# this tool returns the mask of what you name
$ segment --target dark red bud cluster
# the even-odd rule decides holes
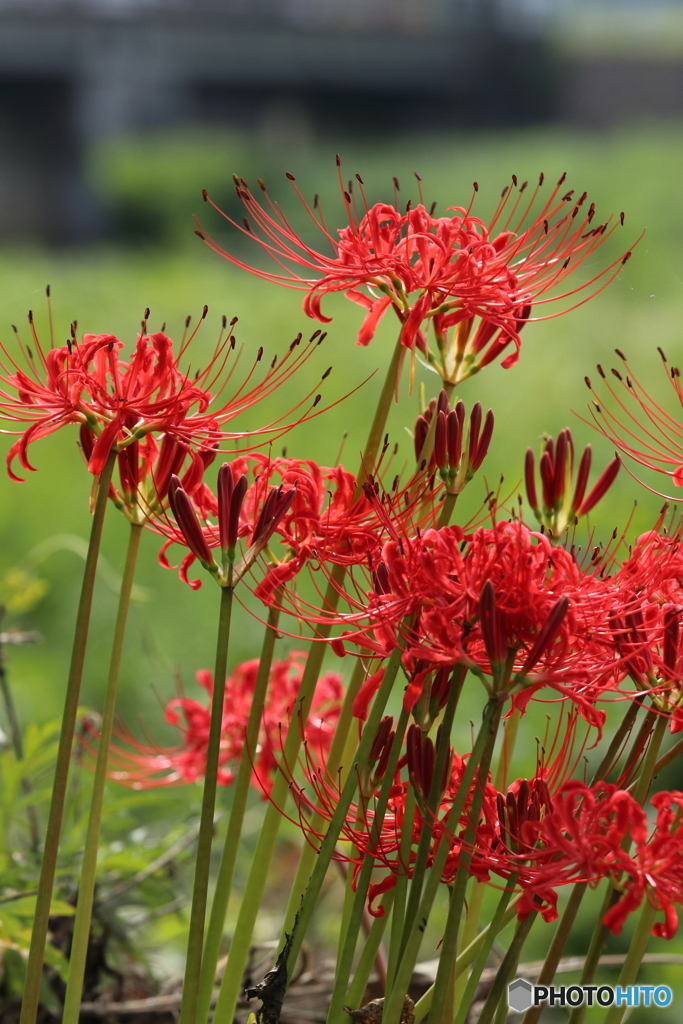
[[[385,716],[380,723],[368,757],[368,764],[372,772],[374,784],[379,782],[385,775],[395,735],[392,716]]]
[[[296,494],[296,487],[286,489],[281,485],[271,489],[264,503],[252,535],[251,546],[257,545],[264,546],[269,540],[275,530],[293,504]]]
[[[429,466],[436,466],[449,491],[458,494],[481,466],[490,446],[494,425],[494,415],[490,409],[484,418],[481,405],[478,401],[472,409],[468,422],[466,422],[466,410],[462,401],[458,401],[455,408],[451,410],[446,391],[442,389],[437,400],[433,402],[417,420],[414,434],[416,461],[421,460],[431,425],[434,419],[433,449]]]
[[[527,497],[536,517],[544,528],[554,537],[559,537],[573,520],[590,512],[605,494],[614,481],[620,468],[620,460],[616,456],[607,466],[587,496],[586,491],[593,455],[589,444],[581,455],[572,496],[575,452],[572,434],[567,428],[559,433],[556,443],[551,436],[544,438],[539,467],[541,501],[539,500],[536,482],[535,458],[531,448],[527,449],[525,460],[525,481]]]
[[[434,776],[436,759],[435,746],[431,738],[425,735],[418,725],[413,724],[408,729],[406,742],[408,771],[411,783],[416,793],[428,800],[432,787]],[[444,764],[438,784],[438,795],[442,794],[445,790],[450,774],[452,755],[444,759]]]
[[[234,475],[231,465],[224,462],[218,471],[217,494],[219,529],[220,542],[223,553],[233,558],[237,543],[239,526],[239,517],[243,501],[248,488],[248,481],[246,475],[242,475],[235,481]]]
[[[520,846],[530,846],[534,844],[536,836],[533,826],[541,820],[542,816],[552,810],[552,800],[545,780],[536,778],[530,783],[525,779],[520,782],[516,795],[509,791],[504,797],[502,793],[497,793],[497,810],[500,839],[505,846],[515,845],[518,850]]]

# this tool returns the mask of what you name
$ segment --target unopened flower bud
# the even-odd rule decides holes
[[[577,514],[581,516],[590,512],[606,493],[609,489],[616,478],[620,468],[621,462],[619,458],[615,457],[602,474],[594,486],[577,511]]]
[[[545,652],[549,649],[558,633],[569,609],[570,603],[569,598],[564,596],[556,602],[538,635],[519,673],[520,676],[524,676],[531,672]]]
[[[682,609],[675,605],[667,605],[664,609],[663,661],[667,672],[668,679],[678,681],[679,671],[679,664],[680,615]]]
[[[207,565],[214,565],[214,560],[196,516],[190,499],[182,487],[178,478],[173,475],[168,492],[170,505],[180,530],[190,551],[202,562]]]
[[[479,600],[479,607],[480,625],[486,651],[492,668],[498,667],[505,663],[508,655],[508,645],[507,640],[496,604],[496,598],[495,589],[491,581],[487,580],[482,589]]]

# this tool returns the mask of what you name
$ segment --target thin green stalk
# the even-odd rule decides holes
[[[213,1020],[217,1024],[221,1021],[232,1024],[251,944],[253,932],[267,881],[267,876],[282,819],[282,810],[288,797],[290,781],[286,771],[277,771],[252,860],[249,875],[242,899],[219,992]],[[302,676],[296,703],[299,718],[294,718],[287,732],[282,755],[283,764],[292,766],[296,763],[308,714],[325,653],[325,644],[313,643]],[[335,592],[331,584],[327,594]]]
[[[365,447],[357,479],[356,490],[356,496],[361,492],[363,484],[369,475],[374,471],[376,457],[383,440],[388,416],[395,393],[398,387],[400,370],[405,349],[401,342],[399,334],[388,369]]]
[[[355,951],[368,889],[375,863],[375,856],[368,851],[364,857],[358,877],[346,929],[343,933],[343,940],[340,944],[341,952],[337,959],[334,984],[327,1018],[328,1024],[336,1024],[341,1019]],[[369,850],[377,850],[381,844],[381,830],[394,780],[397,765],[409,716],[406,710],[402,709],[398,721],[376,807],[369,839]]]
[[[451,989],[450,981],[457,952],[458,939],[467,885],[470,877],[469,870],[473,855],[473,848],[487,780],[491,756],[483,756],[477,773],[468,818],[468,824],[460,851],[456,876],[450,897],[448,915],[441,947],[434,992],[430,1014],[436,1023],[450,1024],[456,1008],[448,1002],[453,998],[455,992]],[[490,750],[492,755],[492,744]]]
[[[352,1007],[359,1005],[363,998],[373,966],[376,961],[388,920],[390,912],[395,901],[395,892],[391,890],[384,895],[381,905],[384,912],[383,916],[374,919],[360,955],[354,976],[346,995],[346,1004]]]
[[[418,912],[426,867],[433,836],[432,821],[423,822],[412,872],[412,878],[400,944],[397,951],[396,965],[400,961],[406,946],[412,925]],[[452,675],[448,701],[445,709],[442,727],[442,741],[436,752],[436,762],[432,785],[428,800],[428,808],[432,813],[436,813],[440,796],[438,790],[445,759],[449,751],[452,726],[467,671],[461,666],[456,666]]]
[[[436,894],[441,884],[441,878],[450,847],[449,843],[442,838],[435,852],[432,865],[426,877],[419,908],[412,921],[407,917],[406,924],[412,924],[399,964],[391,991],[386,999],[383,1014],[383,1024],[398,1024],[406,993],[408,989],[421,944],[423,931],[427,923]],[[482,777],[486,777],[491,758],[502,711],[502,700],[496,695],[490,699],[485,707],[481,726],[455,798],[445,822],[445,834],[454,831],[460,818],[476,772],[481,765]]]
[[[221,737],[225,696],[225,689],[233,594],[232,587],[223,587],[221,595],[209,735],[196,859],[187,953],[180,1017],[180,1024],[195,1024],[197,1017],[199,986],[208,891],[212,840],[213,836]]]
[[[470,888],[470,893],[465,906],[465,918],[461,940],[462,947],[467,947],[476,936],[481,918],[482,908],[484,897],[489,886],[484,882],[473,877]],[[460,1005],[468,980],[467,972],[462,972],[458,975],[453,971],[451,980],[453,993],[452,1002],[454,1008]]]
[[[623,988],[635,984],[640,966],[649,941],[657,912],[656,908],[646,899],[637,925],[630,944],[626,959],[619,976],[618,984]],[[621,1024],[626,1010],[626,1006],[619,1006],[614,1003],[609,1009],[605,1018],[603,1024]]]
[[[603,923],[604,915],[618,898],[619,894],[614,881],[609,880],[603,904],[595,926],[582,972],[580,981],[581,985],[591,984],[598,968],[603,946],[608,934],[608,930]],[[645,802],[653,779],[654,771],[662,741],[667,731],[669,722],[666,716],[658,714],[657,719],[634,793],[634,799],[642,806]],[[572,1009],[569,1018],[569,1024],[582,1024],[587,1007],[583,1006]],[[622,845],[622,849],[629,850],[631,843],[630,834],[627,834]]]
[[[324,879],[346,816],[358,785],[357,772],[350,771],[344,784],[324,838],[319,848],[317,859],[297,917],[288,960],[288,976],[291,977],[306,931],[317,902]],[[392,653],[366,722],[354,760],[354,764],[362,765],[366,763],[373,742],[385,707],[401,663],[402,651],[398,648]]]
[[[575,884],[559,921],[537,982],[540,985],[550,985],[553,981],[566,944],[581,904],[588,887],[588,883],[581,882]],[[618,754],[623,742],[630,732],[638,715],[641,705],[632,702],[617,730],[592,780],[592,785],[605,778],[609,772]],[[538,1024],[543,1008],[539,1006],[530,1008],[524,1016],[522,1024]]]
[[[437,525],[438,529],[448,526],[458,498],[458,494],[448,493],[447,494],[443,504]]]
[[[90,810],[81,870],[63,1014],[63,1024],[78,1024],[84,976],[88,950],[97,870],[97,860],[110,744],[113,729],[116,699],[125,632],[143,525],[131,523],[126,556],[120,590],[99,739]]]
[[[366,676],[366,668],[361,659],[358,659],[346,692],[331,744],[326,764],[326,772],[329,778],[338,776],[341,782],[343,777],[339,770],[345,761],[343,756],[353,720],[352,710],[355,698]],[[281,932],[278,951],[282,949],[286,940],[286,935],[290,933],[317,856],[316,847],[305,841],[303,846],[288,902]],[[315,812],[311,815],[310,824],[311,831],[320,833],[325,823],[320,813]]]
[[[517,880],[517,875],[511,875],[508,881],[507,887],[502,893],[489,926],[486,938],[482,943],[463,991],[456,1000],[457,1010],[453,1024],[465,1024],[471,1004],[475,996],[481,975],[484,969],[497,934],[502,930],[504,920]],[[457,958],[453,967],[456,977],[466,978],[465,971],[457,971]]]
[[[253,772],[252,760],[255,756],[267,692],[280,614],[278,609],[270,608],[263,640],[260,658],[237,776],[233,788],[233,800],[206,935],[201,965],[198,1000],[197,1021],[202,1024],[208,1021],[216,971],[243,824]]]
[[[387,970],[387,987],[391,986],[394,977],[399,955],[401,938],[404,927],[406,901],[408,893],[408,885],[410,865],[410,853],[413,842],[413,828],[415,808],[415,796],[413,788],[409,786],[407,790],[399,849],[399,864],[405,869],[397,875],[394,891],[394,899],[391,925],[389,954]]]
[[[50,808],[30,947],[27,965],[20,1024],[34,1024],[39,1004],[42,970],[64,807],[86,649],[97,563],[110,484],[117,453],[111,451],[100,476],[82,582],[75,628]]]
[[[462,972],[475,960],[484,943],[489,941],[491,935],[491,946],[495,938],[490,924],[484,927],[470,945],[463,950],[455,960],[455,972]],[[419,1024],[430,1010],[434,988],[433,984],[416,1004],[414,1009],[415,1017],[415,1024]],[[515,917],[517,905],[521,897],[521,893],[512,899],[505,912],[501,921],[499,931],[506,927]]]
[[[531,911],[518,925],[504,958],[499,968],[478,1020],[478,1024],[490,1024],[501,1000],[506,998],[507,987],[519,961],[520,953],[539,911]],[[450,1024],[450,1022],[440,1021],[437,1017],[432,1024]]]

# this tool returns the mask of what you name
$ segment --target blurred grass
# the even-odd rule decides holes
[[[631,261],[608,290],[574,313],[525,328],[520,363],[508,372],[495,365],[462,387],[461,396],[469,407],[477,399],[497,413],[494,440],[483,472],[491,485],[505,475],[504,493],[518,489],[525,447],[537,447],[542,434],[570,425],[579,444],[593,443],[598,470],[611,456],[610,446],[571,413],[586,411],[585,377],[599,360],[609,366],[615,345],[625,350],[642,376],[665,388],[655,349],[660,344],[675,364],[681,352],[683,309],[683,194],[679,185],[683,160],[683,124],[663,128],[589,135],[549,129],[431,139],[409,134],[402,142],[344,150],[345,173],[361,172],[371,201],[391,197],[391,175],[401,178],[403,201],[415,193],[412,171],[420,170],[428,203],[435,198],[440,208],[469,203],[472,180],[480,183],[476,212],[487,217],[511,173],[533,181],[541,170],[552,180],[567,170],[567,187],[587,191],[598,206],[598,217],[625,209],[627,223],[609,252],[613,258],[648,228]],[[235,170],[249,180],[264,176],[296,225],[307,231],[306,219],[281,172],[292,170],[305,196],[319,191],[329,224],[338,205],[333,151],[325,146],[273,152],[246,136],[193,131],[112,142],[90,156],[91,179],[121,237],[121,244],[52,252],[31,246],[0,251],[0,320],[3,342],[12,345],[10,323],[24,324],[27,309],[34,309],[40,333],[46,337],[44,284],[51,283],[59,342],[75,317],[80,331],[113,333],[132,343],[144,308],[150,306],[153,329],[165,322],[172,337],[179,338],[186,314],[197,317],[206,302],[211,311],[194,345],[193,366],[207,358],[222,314],[240,317],[236,331],[246,368],[259,344],[268,356],[281,352],[299,330],[309,334],[317,325],[303,316],[299,295],[258,281],[209,253],[192,233],[191,213],[201,213],[211,231],[228,237],[218,218],[202,205],[199,190],[206,187],[235,214],[229,175]],[[132,727],[140,719],[153,735],[164,736],[159,705],[173,694],[177,677],[192,692],[194,671],[212,664],[218,592],[208,583],[195,594],[156,564],[157,540],[147,535],[137,580],[147,597],[133,608],[122,670],[120,713]],[[344,431],[348,433],[343,462],[355,469],[394,339],[394,326],[387,320],[367,350],[354,346],[361,311],[341,297],[327,299],[322,306],[333,318],[327,339],[303,373],[269,402],[267,413],[254,409],[243,421],[247,427],[290,409],[330,364],[334,370],[324,389],[325,400],[335,400],[360,387],[326,414],[293,432],[286,441],[289,453],[333,463]],[[76,430],[67,429],[30,449],[36,470],[22,485],[3,480],[0,507],[0,575],[31,566],[31,552],[47,538],[63,534],[87,538],[90,480],[76,448]],[[48,588],[42,603],[15,621],[40,631],[44,643],[8,654],[10,676],[23,720],[47,720],[60,714],[82,563],[70,548],[54,553],[35,569]],[[98,707],[103,690],[116,593],[101,582],[96,595],[82,702]],[[630,533],[647,528],[662,502],[622,474],[595,519],[603,535],[626,522],[636,496],[638,505]],[[410,465],[412,445],[407,433],[418,411],[417,393],[408,397],[404,390],[389,429],[400,445],[399,464]],[[102,551],[115,570],[121,571],[126,531],[124,519],[110,507]],[[231,663],[253,656],[262,629],[245,613],[234,633]],[[483,479],[473,483],[470,507],[476,507],[485,490]],[[585,275],[599,270],[606,256],[598,252]],[[423,373],[429,395],[437,390],[437,378]],[[476,715],[476,698],[460,728],[466,743],[467,717]],[[438,940],[439,918],[431,925],[432,939]],[[196,801],[198,791],[192,786],[186,800]]]

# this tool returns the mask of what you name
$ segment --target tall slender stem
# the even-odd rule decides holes
[[[373,965],[376,961],[395,896],[394,890],[390,890],[384,895],[381,905],[384,912],[382,916],[374,919],[358,961],[355,973],[346,995],[347,1004],[352,1007],[361,1002],[366,989]]]
[[[505,998],[506,989],[519,961],[520,953],[539,912],[534,910],[529,913],[518,925],[504,958],[499,968],[478,1020],[478,1024],[490,1024],[501,1000]],[[437,1017],[434,1024],[441,1024]]]
[[[317,860],[303,899],[294,930],[288,961],[288,973],[290,977],[303,941],[308,924],[315,908],[320,891],[342,827],[357,787],[358,779],[355,771],[350,770],[339,797],[338,802],[318,852]],[[362,765],[366,762],[385,707],[401,663],[401,649],[397,648],[392,653],[366,722],[354,760],[354,764]]]
[[[202,958],[199,988],[197,1020],[200,1024],[205,1024],[208,1018],[216,971],[229,899],[252,775],[252,759],[255,755],[265,703],[280,615],[279,609],[271,608],[268,616],[240,762],[237,776],[233,789],[233,801],[211,909]]]
[[[221,591],[220,611],[213,685],[210,726],[198,841],[188,941],[188,948],[180,1015],[180,1024],[194,1024],[197,1017],[199,986],[209,879],[210,862],[213,833],[222,726],[233,593],[232,588],[224,587]]]
[[[348,922],[337,961],[334,984],[328,1014],[328,1024],[337,1024],[342,1014],[342,1009],[351,971],[354,953],[361,923],[362,914],[373,869],[375,865],[375,857],[371,851],[381,847],[381,831],[401,749],[409,715],[404,708],[400,714],[373,819],[373,823],[369,839],[369,850],[365,854],[357,880]]]
[[[439,842],[426,878],[418,909],[412,920],[407,919],[410,929],[391,990],[386,999],[383,1014],[383,1024],[398,1024],[405,997],[419,952],[423,932],[428,920],[435,897],[440,885],[442,875],[450,847],[446,835],[457,827],[476,772],[480,769],[481,777],[485,778],[490,764],[503,706],[501,699],[497,696],[490,699],[484,710],[481,726],[453,803],[444,824],[444,834]]]
[[[141,524],[131,524],[124,569],[121,585],[104,703],[88,825],[81,871],[63,1014],[63,1024],[78,1024],[82,991],[89,941],[97,867],[97,858],[109,753],[114,720],[115,706],[126,625],[142,530]]]
[[[419,908],[425,871],[433,838],[433,822],[429,820],[423,822],[412,872],[412,878],[404,920],[403,929],[395,963],[397,965],[404,951]],[[454,670],[451,680],[449,695],[442,723],[441,744],[437,747],[435,768],[432,785],[428,799],[428,809],[434,815],[438,809],[438,784],[444,765],[445,758],[450,748],[450,738],[454,719],[467,672],[463,666],[457,665]],[[475,765],[471,769],[474,773]]]
[[[459,953],[455,961],[454,967],[457,973],[464,971],[477,957],[484,945],[490,941],[492,946],[495,937],[491,922],[482,929],[471,943]],[[415,1024],[419,1024],[430,1010],[434,989],[433,984],[424,994],[415,1005]],[[500,922],[499,932],[506,927],[516,915],[516,907],[523,894],[520,893],[513,897],[504,913]]]
[[[495,939],[503,926],[503,921],[517,881],[517,875],[512,875],[502,893],[493,916],[490,922],[486,939],[482,943],[470,975],[462,992],[456,1000],[457,1010],[453,1024],[465,1024],[471,1004],[475,996],[481,975],[484,969]],[[452,969],[457,977],[466,978],[465,971],[457,972],[457,958]]]
[[[410,855],[413,842],[413,830],[416,801],[413,786],[408,786],[404,809],[401,837],[399,847],[399,870],[395,882],[390,938],[389,956],[387,970],[387,987],[392,984],[399,957],[401,938],[404,928],[406,903],[410,866]]]
[[[84,663],[98,558],[110,484],[117,453],[111,451],[100,476],[82,582],[76,621],[55,772],[31,941],[27,965],[20,1024],[34,1024],[37,1015],[43,962],[60,837]]]
[[[474,843],[486,786],[490,761],[490,757],[482,757],[477,774],[468,815],[468,823],[461,846],[455,880],[450,897],[448,915],[441,947],[433,998],[430,1014],[435,1022],[451,1023],[455,1010],[452,1001],[455,994],[450,986],[450,982],[457,953],[458,937],[469,874],[469,870],[473,855]]]

